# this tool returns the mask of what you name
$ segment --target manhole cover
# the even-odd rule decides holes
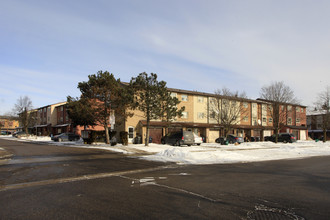
[[[252,220],[304,220],[304,218],[297,215],[293,212],[289,210],[280,209],[278,208],[274,208],[268,207],[264,205],[257,205],[256,207],[255,205],[255,210],[248,213],[247,215],[247,219]]]

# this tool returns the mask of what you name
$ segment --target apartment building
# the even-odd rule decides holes
[[[181,116],[170,122],[158,120],[153,120],[150,122],[149,135],[152,139],[154,143],[160,143],[162,138],[166,133],[183,130],[188,130],[193,132],[204,138],[205,142],[212,143],[220,136],[225,134],[225,128],[223,124],[219,123],[214,116],[212,106],[214,103],[215,99],[220,99],[215,94],[184,90],[176,89],[168,89],[172,96],[177,98],[181,101],[177,108],[186,107]],[[249,139],[253,137],[263,140],[264,136],[269,136],[273,134],[272,104],[268,101],[259,99],[255,100],[249,99],[242,99],[230,97],[220,97],[222,103],[228,102],[240,106],[240,111],[236,119],[236,123],[232,125],[229,133]],[[72,124],[66,110],[66,102],[62,102],[35,109],[37,119],[34,128],[34,133],[38,135],[54,135],[66,132],[74,132],[80,135],[83,128],[79,126],[75,127]],[[286,113],[281,116],[282,125],[280,132],[287,132],[295,134],[298,139],[305,140],[307,136],[306,107],[301,105],[285,104],[281,104],[280,110]],[[146,127],[147,123],[143,113],[138,110],[133,110],[134,116],[128,117],[126,121],[116,117],[111,120],[116,125],[112,125],[112,129],[117,131],[118,141],[120,132],[124,131],[128,132],[128,137],[129,143],[133,143],[135,138],[139,137],[144,141],[146,134]],[[92,128],[86,128],[96,130],[104,130],[103,126],[95,126]]]
[[[19,122],[18,118],[14,118],[9,116],[0,116],[0,128],[1,132],[8,133],[15,132],[19,127]]]
[[[176,89],[168,89],[172,96],[177,97],[181,102],[177,108],[185,107],[182,117],[177,118],[170,123],[164,122],[160,120],[154,120],[150,122],[149,136],[151,137],[154,143],[160,143],[161,137],[167,133],[179,130],[187,130],[192,131],[204,138],[205,142],[212,143],[215,139],[224,134],[224,127],[216,121],[212,114],[211,104],[216,98],[214,94]],[[229,133],[246,138],[257,137],[262,140],[264,136],[269,136],[273,134],[273,120],[271,112],[272,105],[269,101],[265,100],[238,99],[230,98],[237,105],[243,106],[242,111]],[[307,136],[306,115],[306,107],[301,105],[282,104],[280,108],[285,112],[281,132],[285,132],[294,133],[298,139],[305,140]],[[120,125],[116,125],[115,130],[121,131],[124,130],[128,132],[129,139],[129,143],[133,143],[135,137],[141,137],[144,142],[146,134],[146,120],[143,116],[143,113],[135,109],[133,117],[129,118],[125,121],[122,121]],[[222,97],[224,102],[229,97]]]

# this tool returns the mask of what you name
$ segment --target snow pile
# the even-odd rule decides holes
[[[29,136],[25,136],[24,138],[24,136],[18,139],[25,140],[40,141],[44,142],[47,141],[51,141],[51,137],[47,136],[36,136],[33,135]]]
[[[175,162],[179,164],[200,164],[233,163],[242,163],[260,161],[276,160],[302,158],[314,156],[323,156],[330,155],[330,144],[326,143],[309,141],[300,142],[291,144],[276,143],[269,142],[245,143],[239,145],[230,145],[226,146],[217,144],[204,144],[200,147],[189,147],[185,148],[173,147],[163,150],[156,154],[152,155],[142,156],[143,159],[166,162]]]

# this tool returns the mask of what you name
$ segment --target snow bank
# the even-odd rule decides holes
[[[271,142],[250,142],[237,145],[221,145],[214,143],[207,143],[200,146],[182,147],[175,147],[167,145],[151,144],[147,147],[142,144],[125,146],[121,145],[111,146],[104,144],[87,145],[83,144],[82,140],[75,142],[54,142],[50,140],[50,137],[41,137],[31,136],[33,137],[23,138],[19,141],[42,141],[56,146],[100,149],[112,151],[131,155],[142,159],[149,160],[167,162],[174,162],[180,164],[205,164],[228,163],[242,163],[259,161],[276,160],[302,158],[316,156],[325,156],[330,155],[330,142],[300,141],[292,144],[288,143],[287,144],[281,143],[276,144]],[[17,138],[3,136],[0,138],[12,139],[17,140]]]

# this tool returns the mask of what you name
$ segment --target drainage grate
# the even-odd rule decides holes
[[[264,205],[256,205],[254,211],[248,212],[247,217],[247,219],[252,220],[304,220],[304,218],[297,215],[292,211],[283,209],[275,208],[268,207]]]

